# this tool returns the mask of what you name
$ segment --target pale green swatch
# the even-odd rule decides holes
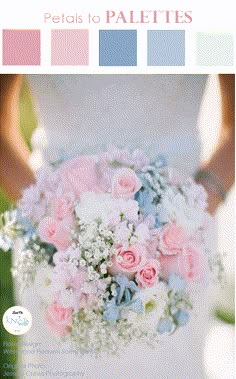
[[[234,43],[232,34],[224,33],[213,33],[197,32],[196,35],[196,64],[199,66],[233,66],[234,62]]]

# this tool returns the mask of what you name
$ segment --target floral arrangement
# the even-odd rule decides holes
[[[140,149],[132,152],[113,148],[98,155],[80,156],[46,166],[38,171],[35,183],[25,190],[16,210],[9,211],[2,215],[0,230],[0,247],[6,250],[14,248],[20,250],[20,257],[13,271],[24,291],[24,286],[34,286],[43,303],[45,318],[48,328],[63,339],[74,341],[81,352],[115,352],[132,340],[144,341],[154,346],[162,334],[171,334],[188,323],[193,306],[191,297],[195,284],[207,282],[208,273],[208,257],[204,241],[210,215],[206,212],[207,196],[203,187],[195,183],[191,178],[181,181],[177,173],[166,165],[162,156],[151,162]]]

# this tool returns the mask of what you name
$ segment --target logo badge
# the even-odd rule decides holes
[[[13,335],[22,335],[28,332],[30,329],[32,325],[32,318],[31,314],[26,308],[19,306],[15,306],[6,310],[6,311],[3,316],[2,322],[4,327],[7,331],[9,333]]]

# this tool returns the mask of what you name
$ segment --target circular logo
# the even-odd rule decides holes
[[[31,314],[26,308],[19,306],[14,306],[8,309],[7,309],[3,316],[2,322],[4,327],[7,331],[9,333],[13,335],[22,335],[29,331],[32,325],[32,318]]]

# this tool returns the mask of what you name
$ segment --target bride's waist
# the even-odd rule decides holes
[[[81,134],[82,135],[60,135],[52,137],[48,136],[43,128],[38,128],[32,138],[32,142],[33,150],[31,160],[33,168],[38,167],[44,163],[50,161],[55,161],[61,159],[67,159],[78,154],[97,154],[106,150],[112,146],[123,149],[128,149],[131,151],[138,149],[142,149],[151,160],[160,155],[164,155],[168,163],[173,166],[188,174],[192,173],[194,169],[198,166],[200,154],[200,144],[197,137],[189,133],[187,136],[180,133],[173,133],[170,135],[150,135],[144,131],[142,136],[130,135],[128,139],[127,135],[120,134],[106,135],[101,131],[101,134],[92,137]]]

